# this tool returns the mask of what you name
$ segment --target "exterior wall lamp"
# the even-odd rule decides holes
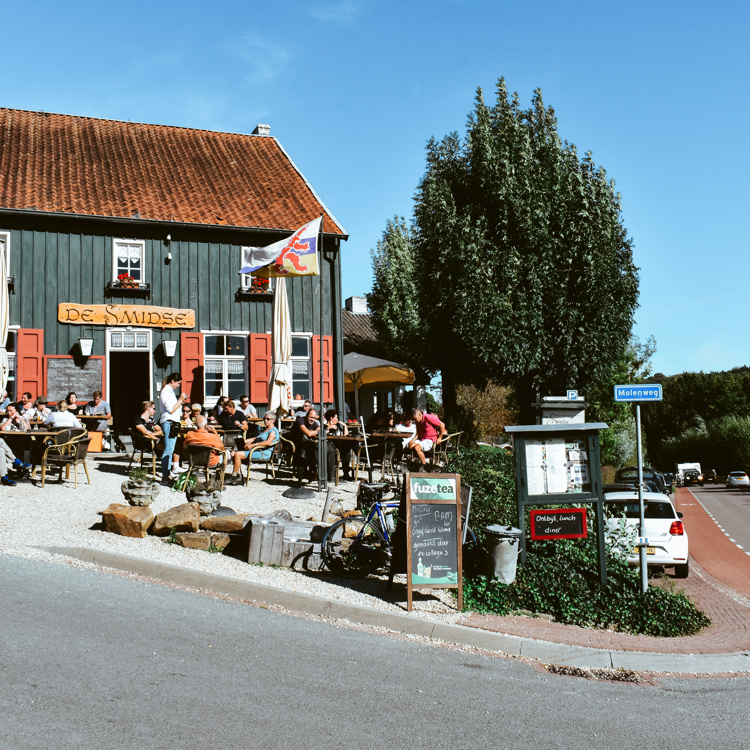
[[[82,356],[87,357],[91,356],[93,348],[93,338],[79,338],[78,343],[80,350]]]
[[[168,358],[173,358],[176,353],[177,340],[166,340],[166,339],[162,341],[162,346],[164,355]]]

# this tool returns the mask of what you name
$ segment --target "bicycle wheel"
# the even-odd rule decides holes
[[[379,525],[372,521],[352,517],[335,522],[326,532],[321,545],[321,552],[324,563],[333,572],[344,577],[363,577],[373,572],[385,563],[388,558],[388,546]]]

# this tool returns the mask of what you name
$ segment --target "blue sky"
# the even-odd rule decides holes
[[[4,8],[4,47],[0,65],[0,106],[248,133],[261,121],[267,124],[351,236],[344,246],[344,296],[365,294],[371,287],[370,253],[392,215],[411,215],[413,193],[424,170],[425,143],[453,131],[463,132],[479,85],[490,101],[500,75],[526,106],[536,86],[556,111],[560,135],[593,155],[622,192],[624,222],[633,240],[642,284],[636,331],[642,340],[653,334],[657,341],[654,372],[708,371],[748,364],[748,343],[742,332],[748,297],[749,100],[747,52],[750,15],[748,3],[640,2],[628,3],[478,0],[359,0],[196,3],[131,0],[128,4],[27,2]]]

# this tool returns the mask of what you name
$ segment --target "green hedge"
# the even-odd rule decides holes
[[[504,615],[522,610],[551,615],[559,622],[591,627],[602,627],[638,634],[657,636],[679,636],[693,634],[710,624],[709,619],[684,595],[652,586],[641,596],[639,570],[608,553],[608,588],[600,587],[595,535],[591,534],[585,540],[529,541],[526,565],[519,567],[516,581],[508,586],[483,575],[464,576],[464,609]],[[473,448],[463,450],[460,456],[452,456],[444,471],[461,474],[462,481],[473,487],[471,512],[469,522],[481,543],[483,527],[493,524],[518,525],[514,457],[501,450]]]

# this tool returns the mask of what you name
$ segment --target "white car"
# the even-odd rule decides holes
[[[750,486],[750,479],[745,471],[731,471],[726,478],[726,488],[739,487],[746,487]]]
[[[669,497],[661,493],[643,492],[644,506],[645,535],[648,541],[647,548],[647,566],[674,566],[676,578],[686,578],[689,573],[688,550],[688,536],[681,519],[683,514],[676,511]],[[615,528],[624,512],[627,525],[639,527],[639,503],[637,491],[618,491],[605,494],[605,511],[608,517],[606,521],[608,528]],[[639,564],[639,551],[635,546],[627,556],[628,564],[635,565]]]

